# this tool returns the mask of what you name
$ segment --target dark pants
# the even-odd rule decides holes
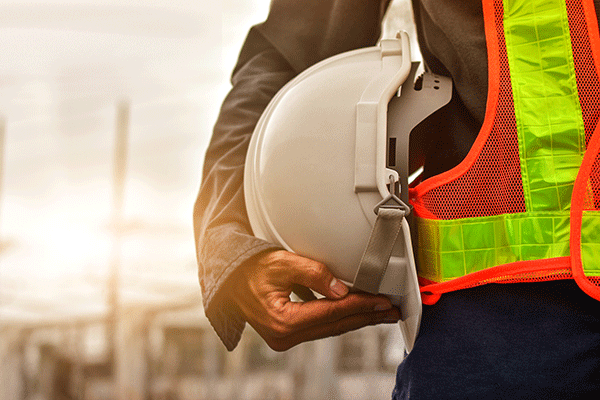
[[[393,399],[569,399],[600,398],[600,303],[584,294],[572,280],[550,282],[514,284],[494,284],[443,295],[435,306],[425,306],[420,333],[413,350],[398,368]]]

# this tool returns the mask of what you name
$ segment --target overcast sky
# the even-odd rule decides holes
[[[135,285],[145,276],[153,280],[185,275],[190,288],[198,289],[191,219],[192,207],[199,184],[203,154],[222,98],[228,89],[228,76],[248,28],[267,17],[268,0],[73,0],[1,1],[0,6],[0,111],[6,129],[0,203],[0,322],[21,315],[19,311],[44,312],[65,306],[91,309],[103,296],[103,285],[110,261],[113,237],[109,228],[113,195],[112,176],[117,104],[124,101],[131,105],[124,206],[125,221],[133,227],[123,241],[121,260],[124,285]]]

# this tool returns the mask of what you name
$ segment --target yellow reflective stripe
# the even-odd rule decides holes
[[[513,93],[517,126],[525,201],[527,211],[554,211],[570,209],[572,188],[585,150],[585,132],[577,88],[566,6],[563,0],[504,0],[504,27]]]
[[[598,262],[600,255],[600,211],[594,210],[596,211],[584,211],[582,217],[581,242],[581,255],[584,274],[587,276],[600,276],[600,262]]]
[[[569,212],[535,212],[449,220],[432,220],[415,217],[418,229],[418,243],[419,275],[432,281],[443,282],[475,272],[496,266],[514,262],[569,256],[569,233],[570,217]]]

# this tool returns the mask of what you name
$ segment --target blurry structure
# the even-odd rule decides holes
[[[119,318],[116,338],[119,348],[116,363],[111,364],[104,322],[98,321],[22,328],[20,332],[4,330],[1,338],[3,344],[12,343],[5,351],[0,371],[2,398],[18,400],[61,400],[65,399],[108,400],[114,399],[173,400],[243,399],[254,400],[303,400],[388,399],[394,384],[395,369],[403,357],[398,327],[394,325],[370,327],[335,338],[302,344],[284,353],[273,352],[254,331],[249,328],[235,352],[227,353],[203,316],[201,306],[184,302],[167,307],[141,306],[128,310]]]
[[[97,299],[104,297],[103,307],[78,309],[74,304],[61,311],[66,303],[35,297],[34,293],[15,293],[19,308],[11,315],[5,305],[0,328],[0,400],[195,400],[212,399],[287,400],[388,399],[393,386],[396,367],[403,357],[403,345],[396,325],[367,328],[335,338],[300,345],[285,353],[277,353],[269,349],[261,338],[249,327],[236,351],[228,354],[205,318],[200,301],[199,289],[195,276],[195,262],[187,269],[174,268],[170,274],[122,270],[123,249],[156,228],[130,222],[122,215],[126,180],[129,104],[120,102],[117,107],[113,163],[113,206],[108,232],[112,237],[110,266],[103,280],[88,283],[96,289],[87,292]],[[85,302],[81,294],[88,290],[83,282],[78,282],[77,292],[71,295],[74,302]],[[170,230],[159,227],[161,243],[167,243]],[[2,292],[0,298],[6,301],[8,292]],[[23,306],[35,304],[28,313]],[[63,297],[70,294],[56,292]]]

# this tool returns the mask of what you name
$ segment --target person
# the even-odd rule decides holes
[[[242,182],[245,154],[253,128],[270,99],[290,79],[316,62],[343,51],[374,45],[379,38],[382,19],[390,0],[273,0],[267,21],[250,29],[232,76],[232,89],[223,103],[205,159],[202,184],[194,210],[195,230],[200,278],[206,315],[226,347],[231,351],[236,345],[247,321],[274,350],[286,350],[301,342],[339,334],[371,324],[395,322],[401,316],[385,297],[351,292],[320,263],[293,254],[253,236],[245,210]],[[494,398],[585,398],[600,393],[600,310],[597,301],[580,290],[572,279],[481,285],[443,294],[435,304],[424,306],[421,329],[413,350],[398,368],[393,399]],[[452,102],[418,128],[424,131],[425,178],[435,176],[456,166],[468,155],[485,120],[488,91],[488,62],[482,0],[413,0],[413,9],[421,52],[427,68],[433,72],[453,78],[454,90]],[[289,296],[292,291],[307,300],[303,303],[290,302]],[[326,298],[315,300],[307,287],[320,293]],[[593,0],[597,16],[600,2]]]

